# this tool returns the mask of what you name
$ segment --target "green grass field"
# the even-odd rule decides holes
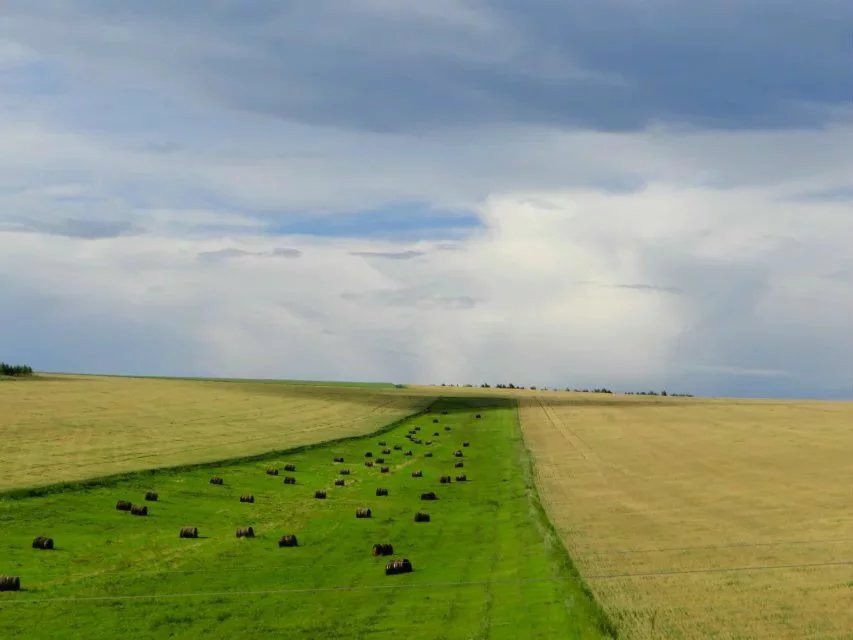
[[[381,434],[295,450],[286,456],[201,467],[135,473],[100,484],[30,496],[8,493],[0,498],[0,574],[21,576],[23,591],[0,593],[0,630],[9,638],[191,638],[273,633],[291,638],[596,638],[604,636],[607,623],[576,577],[563,548],[538,504],[513,402],[497,399],[453,398],[434,405],[433,412],[401,421]],[[406,575],[384,576],[385,559],[371,557],[371,546],[379,541],[393,543],[396,557],[410,558],[415,572]],[[147,518],[114,510],[119,498],[141,503],[144,490],[158,490],[161,499],[150,504]],[[364,466],[366,450],[381,458],[379,440],[413,450],[412,458],[394,450],[385,457],[391,473]],[[297,485],[283,485],[283,476],[265,475],[266,467],[295,463]],[[29,545],[37,534],[55,538],[55,551],[34,551]],[[414,424],[422,427],[419,436],[433,445],[413,445],[403,437]],[[298,548],[277,548],[279,536],[294,532],[301,542]],[[180,540],[177,533],[182,526],[199,527],[199,540]],[[455,469],[453,452],[465,440],[472,442],[463,452],[464,469]],[[470,481],[441,485],[438,476],[464,473]],[[236,528],[254,526],[256,539],[236,539]],[[357,507],[371,507],[373,518],[356,520]],[[413,522],[417,510],[430,512],[431,523]],[[419,500],[423,491],[435,491],[440,499],[432,503]],[[255,495],[254,505],[238,502],[244,492]],[[313,499],[315,489],[328,489],[327,500]],[[223,487],[208,484],[213,474],[224,477]],[[388,487],[389,497],[375,497],[376,487]],[[347,487],[333,487],[335,478],[345,478]],[[423,478],[411,478],[412,469],[423,469]],[[339,468],[350,468],[350,476],[339,476]],[[344,456],[345,464],[332,463],[334,456]]]

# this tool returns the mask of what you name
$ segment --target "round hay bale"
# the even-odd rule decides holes
[[[266,470],[266,474],[270,475],[275,476],[279,475],[279,470],[276,468],[267,468]]]
[[[447,415],[447,410],[442,410],[441,413],[443,415]]]
[[[129,501],[123,500],[119,500],[116,505],[116,510],[125,511],[130,511],[133,504]]]
[[[388,489],[386,488],[377,488],[375,494],[377,496],[388,496]]]
[[[41,536],[39,536],[34,539],[32,544],[32,548],[42,550],[50,550],[54,549],[54,542],[52,538]]]
[[[336,463],[342,463],[344,462],[344,458],[342,457],[334,457],[333,461]]]
[[[415,470],[411,472],[411,477],[416,478],[422,477],[424,475],[423,474],[422,470]]]
[[[356,518],[361,519],[367,518],[371,518],[372,513],[370,508],[358,508],[356,511]]]
[[[443,484],[447,484],[451,483],[451,477],[449,476],[441,476],[440,479],[440,483]]]
[[[350,475],[351,472],[350,469],[346,468],[344,469],[340,469],[339,474],[342,475]]]
[[[382,466],[380,470],[382,474],[383,473],[389,473],[390,471],[390,467],[388,466]]]
[[[408,450],[403,454],[406,456],[412,456],[413,454],[412,450]]]
[[[432,445],[432,441],[431,440],[427,440],[425,444],[429,446],[430,445]]]
[[[393,560],[386,563],[385,572],[386,575],[395,575],[413,572],[412,565],[408,559],[396,559],[398,560]]]
[[[428,458],[433,457],[433,453],[431,452],[426,452],[424,455],[424,457]]]
[[[377,464],[381,464],[380,465],[385,463],[385,458],[383,457],[381,458],[377,458],[375,459]]]
[[[433,501],[438,499],[436,494],[433,492],[426,492],[421,494],[420,498],[424,501]]]
[[[179,538],[193,539],[198,538],[198,529],[195,527],[183,527],[180,531]]]
[[[455,479],[456,479],[457,482],[466,482],[467,480],[467,476],[464,474],[460,475],[457,475]]]
[[[326,499],[326,491],[324,490],[316,490],[314,494],[315,499]]]
[[[435,418],[431,421],[436,424],[440,421],[436,418]]]
[[[283,484],[289,485],[295,485],[296,483],[296,478],[292,476],[286,476],[283,481]]]
[[[481,419],[481,414],[476,414],[475,418],[477,419]]]
[[[451,427],[447,426],[445,426],[444,429],[446,431],[451,431]]]
[[[373,453],[370,451],[369,451],[364,454],[364,457],[369,458],[373,457]]]
[[[224,483],[222,478],[217,476],[215,476],[210,478],[210,484],[219,485],[223,485]]]
[[[240,496],[240,502],[243,503],[254,503],[254,496],[250,494],[245,494]]]
[[[148,511],[147,506],[143,505],[134,505],[131,507],[130,514],[138,516],[148,516]]]
[[[460,468],[464,467],[464,462],[462,461],[457,461],[454,465],[455,468]]]
[[[433,435],[433,437],[438,437],[440,436],[440,432],[434,432]]]
[[[393,446],[394,451],[395,450],[402,450],[402,445],[397,444]]]
[[[381,543],[377,544],[374,544],[372,548],[372,554],[374,557],[379,556],[384,556],[393,555],[393,545],[386,543]]]
[[[340,478],[342,479],[335,479],[334,484],[336,486],[345,486],[345,483],[344,479]]]
[[[389,455],[391,454],[391,450],[387,448],[386,448],[382,450],[382,454],[385,455]]]
[[[374,465],[374,463],[373,462],[368,460],[369,461],[365,461],[365,463],[364,463],[366,467],[373,467]]]
[[[417,523],[430,522],[430,514],[423,512],[417,512],[414,517],[414,521]]]
[[[379,441],[378,444],[378,446],[382,447],[386,446],[386,442],[384,441]]]
[[[282,536],[279,540],[278,543],[279,548],[286,547],[294,547],[298,546],[298,542],[296,536],[292,534]]]
[[[20,591],[20,578],[16,576],[0,576],[0,591]]]
[[[466,441],[464,442],[463,443],[463,447],[468,447],[470,446],[470,442]]]
[[[289,463],[284,465],[284,469],[285,471],[290,472],[295,472],[296,468],[295,464]]]
[[[457,450],[455,451],[454,452],[454,456],[457,457],[463,457],[463,454],[461,450]]]
[[[236,530],[236,538],[252,538],[255,536],[254,532],[253,527],[249,526],[250,527],[241,527]]]
[[[147,501],[157,501],[159,497],[158,493],[151,491],[149,491],[145,493],[144,499]]]
[[[417,426],[413,429],[416,431],[420,431],[421,429],[421,427],[419,426]]]

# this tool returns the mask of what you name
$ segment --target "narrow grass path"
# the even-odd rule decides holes
[[[451,398],[379,435],[330,443],[260,460],[236,462],[215,467],[138,473],[100,485],[35,496],[0,496],[0,575],[20,575],[23,591],[0,593],[0,624],[5,638],[191,638],[270,633],[291,638],[562,638],[601,638],[608,625],[577,579],[537,502],[513,402],[499,399]],[[392,542],[396,556],[411,559],[413,574],[384,576],[385,558],[371,557],[373,543]],[[140,503],[145,490],[159,491],[160,500],[148,503],[149,516],[136,517],[113,508],[120,498]],[[48,535],[56,540],[56,551],[34,551],[29,545],[36,535]],[[386,460],[390,473],[364,466],[366,451]],[[278,548],[277,539],[286,532],[298,535],[299,548]],[[200,539],[179,540],[178,533],[182,526],[199,527]],[[439,476],[465,473],[469,481],[439,484]],[[266,467],[282,469],[285,463],[296,464],[296,472],[266,475]],[[236,539],[236,528],[253,526],[255,539]],[[412,516],[419,510],[430,512],[431,523],[415,523]],[[424,444],[413,444],[404,436],[415,427]],[[373,509],[371,519],[355,519],[359,506]],[[420,494],[434,490],[440,499],[425,503]],[[327,500],[313,499],[315,489],[327,489]],[[211,474],[223,477],[223,487],[209,484]],[[239,503],[240,494],[255,496],[255,504]],[[376,487],[388,487],[389,497],[375,497]],[[296,476],[297,485],[283,485],[284,475]],[[410,476],[414,469],[424,470],[422,479]],[[382,456],[382,440],[393,453]],[[345,487],[333,486],[337,478],[345,479]]]

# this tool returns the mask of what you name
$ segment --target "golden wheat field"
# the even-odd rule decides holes
[[[356,387],[245,381],[222,381],[50,375],[27,380],[7,380],[0,383],[0,438],[2,444],[0,490],[51,484],[134,470],[222,459],[315,443],[335,438],[367,434],[399,418],[417,412],[431,401],[429,395],[409,393],[389,385]]]
[[[527,394],[520,398],[520,414],[525,440],[535,457],[540,494],[576,565],[624,638],[853,638],[853,403],[718,400]]]

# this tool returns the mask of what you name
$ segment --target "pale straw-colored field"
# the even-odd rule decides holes
[[[520,412],[525,439],[536,461],[540,494],[575,563],[624,638],[853,638],[853,403],[716,400],[545,394],[522,394]]]
[[[433,398],[423,392],[414,394],[390,385],[361,387],[242,381],[238,382],[82,376],[39,376],[29,380],[0,380],[0,491],[77,480],[128,471],[225,459],[325,441],[334,438],[366,434],[425,407]]]

